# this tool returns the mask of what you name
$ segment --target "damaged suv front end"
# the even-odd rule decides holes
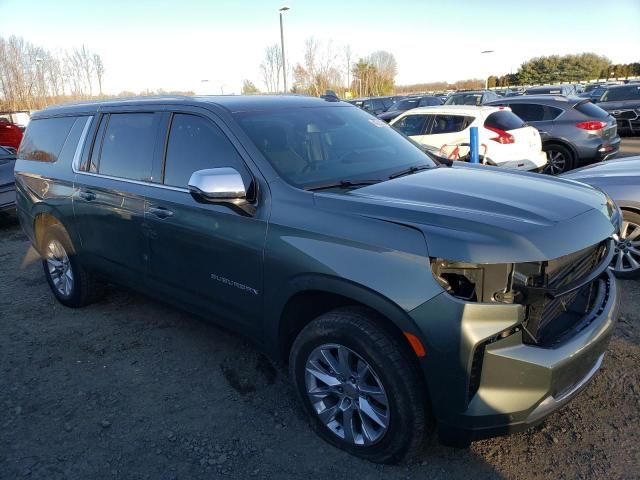
[[[600,210],[609,220],[608,225],[588,223],[593,229],[586,240],[589,245],[558,257],[528,261],[524,258],[505,263],[470,262],[469,253],[462,250],[463,261],[434,256],[429,259],[434,276],[444,292],[412,311],[411,315],[429,343],[430,358],[422,363],[430,385],[446,385],[454,388],[431,388],[430,392],[442,442],[465,446],[469,441],[522,430],[534,425],[569,402],[584,388],[601,366],[618,311],[618,297],[615,280],[609,268],[615,247],[611,235],[620,229],[621,213],[609,197],[602,193],[605,199]],[[449,369],[437,368],[443,362],[450,365]],[[569,238],[576,239],[579,229]],[[602,240],[591,243],[598,235]],[[573,240],[578,246],[584,240]]]

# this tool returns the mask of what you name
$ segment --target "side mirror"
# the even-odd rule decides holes
[[[223,167],[196,171],[192,174],[188,183],[188,189],[196,201],[203,203],[211,203],[224,204],[235,210],[239,210],[242,213],[250,215],[255,214],[255,208],[248,200],[248,190],[245,186],[242,177],[238,171],[230,167]]]

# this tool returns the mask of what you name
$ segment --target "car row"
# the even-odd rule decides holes
[[[615,255],[612,237],[621,231],[621,213],[606,193],[586,185],[558,178],[459,162],[437,163],[388,124],[344,102],[292,96],[253,96],[245,97],[171,97],[89,103],[50,108],[33,115],[15,165],[18,214],[22,228],[42,257],[44,275],[56,299],[68,307],[81,307],[100,297],[105,280],[135,289],[243,333],[276,358],[288,362],[291,380],[312,427],[328,442],[358,456],[377,462],[397,462],[418,451],[425,435],[437,432],[443,442],[466,446],[473,439],[530,428],[569,402],[590,382],[602,364],[617,316],[619,296],[609,265]],[[517,148],[519,141],[540,143],[540,135],[505,107],[441,107],[483,110],[478,118],[494,143]],[[436,117],[424,120],[432,130],[450,122]],[[394,122],[428,107],[403,112]]]
[[[16,152],[12,149],[0,146],[0,213],[13,212],[15,208],[15,188],[14,169],[16,157]]]

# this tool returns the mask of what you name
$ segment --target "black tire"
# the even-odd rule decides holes
[[[42,243],[40,246],[40,252],[42,256],[42,263],[46,279],[54,295],[59,302],[64,305],[71,308],[79,308],[89,304],[100,298],[104,292],[103,284],[91,273],[82,266],[79,261],[72,243],[66,231],[62,225],[55,224],[47,227],[42,237]],[[68,257],[70,268],[73,278],[72,285],[68,293],[60,292],[54,283],[54,280],[47,261],[47,250],[52,241],[58,242],[63,248]]]
[[[575,167],[575,159],[572,151],[567,146],[551,143],[543,145],[543,151],[547,152],[548,163],[544,168],[543,172],[552,175],[557,175],[569,171]],[[559,164],[561,162],[562,166],[554,166],[554,162],[551,160],[553,156],[557,156],[558,162]]]
[[[296,388],[300,402],[308,415],[312,427],[325,441],[354,455],[376,463],[395,463],[412,458],[423,443],[427,430],[431,430],[427,402],[426,388],[420,376],[418,364],[410,360],[409,353],[394,336],[386,332],[376,321],[385,321],[366,309],[352,307],[338,309],[322,315],[306,326],[295,340],[290,352],[289,365],[291,378]],[[312,403],[308,398],[305,376],[307,360],[316,348],[327,344],[339,344],[353,351],[370,365],[387,393],[388,401],[389,423],[387,429],[378,441],[372,445],[355,445],[338,436],[321,421]]]
[[[627,259],[622,262],[625,270],[616,269],[616,264],[619,253],[622,257],[629,247],[640,250],[640,246],[624,245],[626,238],[620,238],[616,243],[616,251],[612,261],[611,268],[617,278],[634,279],[640,278],[640,267],[635,269],[627,270],[631,267]],[[634,212],[627,210],[623,210],[623,221],[629,224],[627,235],[636,229],[636,228],[640,230],[640,215]],[[640,257],[634,254],[633,257],[640,264]],[[634,241],[640,241],[640,236],[634,237]],[[627,255],[631,255],[630,251]]]

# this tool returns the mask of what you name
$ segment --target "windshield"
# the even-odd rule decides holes
[[[482,99],[482,93],[469,93],[465,94],[456,94],[451,96],[445,101],[445,105],[481,105]]]
[[[600,101],[604,102],[611,101],[634,100],[640,100],[640,85],[636,86],[629,86],[613,88],[607,89],[601,97]]]
[[[396,103],[390,107],[388,111],[404,111],[415,108],[419,105],[419,99],[407,99],[405,100],[401,100]]]
[[[271,164],[286,181],[301,188],[319,184],[343,181],[376,180],[385,180],[394,172],[412,166],[426,165],[435,166],[434,162],[418,147],[384,122],[359,109],[336,106],[263,111],[239,112],[234,115],[243,129]]]

